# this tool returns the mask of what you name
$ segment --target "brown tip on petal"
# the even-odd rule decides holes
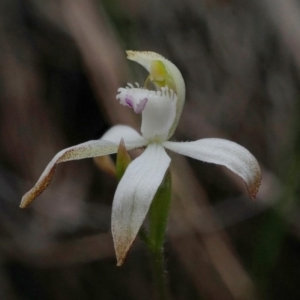
[[[129,251],[130,250],[135,239],[134,237],[132,240],[132,235],[130,234],[127,235],[123,233],[124,234],[123,237],[120,237],[116,239],[114,237],[114,242],[116,255],[117,259],[117,265],[118,267],[122,266],[126,258]],[[112,227],[113,234],[114,236],[114,230]]]
[[[117,263],[117,267],[121,267],[123,264],[125,259],[121,260],[123,261],[119,261],[118,259]]]
[[[249,196],[251,200],[255,200],[257,194],[260,186],[261,184],[262,177],[260,168],[257,168],[252,182],[248,185],[246,183]]]
[[[122,266],[132,245],[133,241],[129,244],[127,243],[123,243],[121,244],[116,246],[115,251],[116,249],[117,263],[117,267],[118,267]]]
[[[46,176],[39,180],[36,185],[23,196],[19,207],[22,208],[27,208],[33,201],[36,198],[47,188],[53,177],[55,170],[55,166],[53,166],[50,170]]]

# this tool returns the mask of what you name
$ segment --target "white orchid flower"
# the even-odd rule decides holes
[[[112,211],[112,232],[118,265],[122,264],[146,216],[152,201],[159,187],[170,164],[171,159],[166,152],[165,148],[186,156],[206,162],[223,165],[242,178],[247,186],[250,197],[254,198],[260,185],[261,175],[259,164],[253,155],[245,148],[231,141],[215,138],[207,138],[191,142],[173,142],[168,140],[173,134],[180,117],[185,99],[185,84],[180,72],[175,65],[160,55],[153,52],[147,52],[127,51],[128,58],[141,64],[150,74],[147,80],[146,85],[151,81],[157,90],[150,90],[129,84],[126,88],[119,88],[117,98],[120,103],[133,109],[135,113],[142,113],[141,135],[130,127],[122,125],[114,126],[98,140],[90,141],[63,150],[56,154],[44,171],[34,187],[23,196],[20,207],[25,208],[39,195],[46,189],[52,179],[56,165],[62,162],[106,155],[117,152],[120,141],[124,139],[127,150],[145,147],[145,151],[128,166],[118,186],[114,196]]]

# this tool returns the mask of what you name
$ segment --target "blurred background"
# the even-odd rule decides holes
[[[147,73],[139,66],[126,60],[125,49],[155,51],[165,56],[177,65],[186,81],[187,97],[182,117],[173,140],[184,141],[210,137],[228,138],[248,148],[259,160],[263,173],[263,181],[256,201],[251,201],[241,180],[224,168],[172,155],[173,199],[165,250],[168,276],[172,299],[214,299],[218,300],[267,299],[300,299],[300,212],[299,208],[300,168],[300,2],[296,0],[142,0],[1,0],[0,5],[0,242],[0,298],[10,300],[31,299],[153,299],[153,281],[146,247],[137,239],[123,267],[116,267],[110,227],[111,204],[117,183],[114,177],[99,170],[92,159],[66,163],[59,166],[51,186],[26,210],[19,209],[20,198],[36,181],[48,162],[60,149],[99,137],[113,124],[127,124],[139,129],[139,119],[115,100],[116,90],[128,82],[144,82]]]

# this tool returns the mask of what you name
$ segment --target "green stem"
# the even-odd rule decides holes
[[[165,300],[169,299],[169,295],[167,287],[167,282],[164,257],[163,250],[163,248],[159,249],[155,249],[154,251],[151,251],[151,261],[154,279],[157,295],[157,299],[161,300]]]
[[[166,274],[163,248],[165,237],[170,208],[171,198],[171,188],[172,184],[171,175],[170,171],[168,170],[161,185],[158,190],[154,198],[149,211],[149,235],[145,234],[145,230],[141,232],[142,238],[145,242],[150,252],[151,257],[151,261],[154,279],[155,286],[157,293],[157,299],[162,300],[169,299],[169,294],[167,286],[167,281]]]
[[[163,247],[159,247],[152,244],[150,240],[149,235],[145,229],[143,228],[142,227],[139,233],[139,236],[143,242],[144,242],[150,253],[150,257],[153,277],[154,279],[154,283],[156,294],[155,300],[156,299],[161,300],[165,300],[169,299],[169,293],[167,287],[167,278],[166,274],[164,256],[163,251]]]

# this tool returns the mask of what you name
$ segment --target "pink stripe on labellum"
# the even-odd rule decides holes
[[[131,108],[133,108],[133,100],[132,96],[128,95],[126,95],[125,101],[125,105],[126,105]]]
[[[140,101],[134,108],[135,113],[140,114],[144,109],[148,101],[148,100],[149,99],[145,98],[141,100]]]
[[[133,97],[130,95],[126,95],[124,102],[125,105],[133,109],[136,114],[140,114],[144,109],[148,101],[147,97],[139,101],[134,101]]]

